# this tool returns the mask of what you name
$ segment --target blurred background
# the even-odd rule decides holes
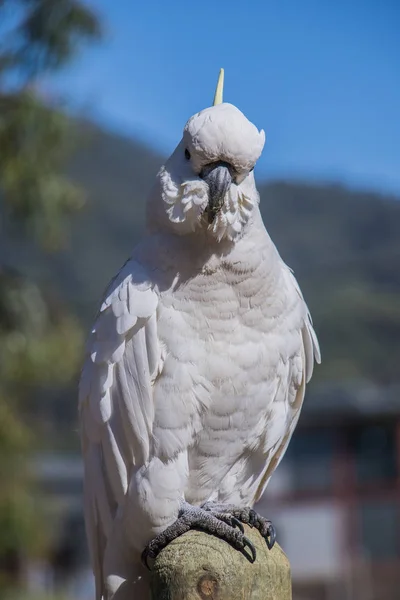
[[[77,428],[77,384],[84,340],[106,284],[125,260],[143,233],[145,196],[161,163],[177,144],[188,116],[211,104],[219,68],[225,67],[225,100],[238,106],[267,135],[266,149],[256,168],[263,218],[285,261],[294,269],[312,313],[322,350],[323,364],[315,372],[295,436],[258,509],[275,521],[279,541],[291,560],[295,600],[396,600],[400,586],[400,201],[400,4],[395,0],[303,0],[187,3],[149,0],[140,7],[129,1],[0,0],[0,599],[85,600],[94,597],[82,516],[82,469]]]

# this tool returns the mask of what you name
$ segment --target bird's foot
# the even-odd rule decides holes
[[[201,508],[206,511],[211,513],[219,519],[229,522],[229,519],[233,518],[237,520],[241,523],[248,524],[251,528],[255,527],[260,533],[265,540],[269,549],[272,549],[276,539],[276,533],[271,521],[260,515],[250,507],[239,507],[232,505],[225,505],[221,503],[207,502]]]
[[[153,559],[172,541],[191,529],[198,529],[218,537],[226,541],[236,549],[242,552],[250,562],[254,562],[256,555],[256,551],[254,546],[250,540],[244,536],[244,529],[239,519],[234,515],[227,512],[216,512],[183,502],[178,518],[175,522],[156,537],[148,544],[142,553],[142,561],[147,568],[149,568],[148,561],[149,557]]]

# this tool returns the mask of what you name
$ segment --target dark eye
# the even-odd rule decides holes
[[[249,173],[253,171],[254,169],[254,165],[249,171]]]
[[[191,155],[188,149],[185,149],[185,157],[188,161],[189,159],[190,161]]]

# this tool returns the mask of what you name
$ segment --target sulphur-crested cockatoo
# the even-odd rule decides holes
[[[91,557],[96,581],[97,599],[148,598],[147,572],[140,559],[152,559],[169,541],[194,526],[219,536],[254,559],[254,548],[244,535],[240,521],[256,525],[270,546],[275,536],[270,523],[250,510],[262,493],[285,452],[298,419],[306,385],[312,375],[314,360],[319,361],[318,344],[305,301],[293,274],[280,257],[262,222],[253,169],[263,149],[265,137],[235,106],[222,102],[222,70],[213,106],[193,115],[185,125],[182,140],[160,171],[147,204],[147,233],[107,289],[91,333],[80,383],[80,414],[83,456],[85,517]]]

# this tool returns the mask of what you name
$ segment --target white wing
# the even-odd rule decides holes
[[[260,499],[272,474],[284,456],[299,418],[305,394],[305,389],[313,374],[314,361],[319,364],[321,360],[319,344],[313,326],[311,316],[300,289],[291,269],[282,263],[284,273],[288,279],[288,289],[293,291],[300,299],[300,307],[303,316],[300,324],[301,344],[300,351],[298,351],[286,361],[281,361],[276,374],[277,378],[276,393],[269,416],[267,428],[264,433],[264,451],[267,462],[267,467],[257,482],[255,497],[255,503]]]
[[[131,259],[127,261],[108,289],[88,341],[86,361],[83,366],[79,388],[79,406],[84,467],[84,494],[85,516],[92,565],[96,581],[96,598],[100,599],[103,593],[102,563],[106,543],[118,508],[124,501],[132,467],[147,461],[149,454],[149,441],[152,430],[154,411],[152,396],[152,381],[158,371],[160,354],[157,336],[156,312],[158,297],[141,265]]]
[[[300,288],[292,270],[288,267],[286,267],[289,273],[289,276],[294,287],[304,307],[305,315],[303,324],[302,333],[304,352],[305,383],[309,382],[313,374],[314,362],[321,363],[321,355],[318,340],[314,330],[311,315],[302,295]]]

